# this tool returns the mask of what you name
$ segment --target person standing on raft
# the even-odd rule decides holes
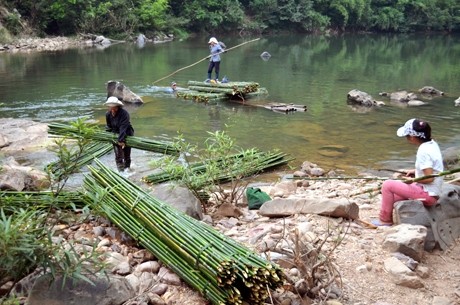
[[[220,66],[220,60],[221,62],[220,54],[224,52],[224,50],[220,44],[215,37],[211,37],[208,43],[210,48],[210,60],[208,68],[208,76],[205,82],[210,82],[212,77],[212,71],[214,68],[215,72],[215,82],[218,82]]]

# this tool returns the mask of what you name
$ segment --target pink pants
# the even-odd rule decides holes
[[[401,181],[393,180],[386,180],[383,184],[381,189],[382,197],[381,208],[379,217],[382,222],[392,223],[392,215],[394,204],[395,202],[403,200],[415,199],[422,200],[423,204],[427,206],[434,205],[437,201],[437,197],[433,197],[429,195],[424,190],[422,186],[416,183],[408,184]]]

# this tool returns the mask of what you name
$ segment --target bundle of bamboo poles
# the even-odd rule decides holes
[[[259,84],[254,82],[241,82],[219,83],[207,83],[195,81],[188,81],[188,89],[200,92],[216,93],[216,92],[220,93],[224,93],[228,95],[234,95],[239,94],[243,95],[249,93],[256,92],[259,88]]]
[[[105,213],[110,220],[135,239],[181,277],[186,282],[214,304],[241,304],[245,301],[251,304],[263,304],[269,294],[269,289],[275,289],[281,285],[283,276],[281,269],[235,241],[218,232],[213,228],[182,213],[167,204],[156,199],[131,182],[105,166],[101,162],[96,161],[97,167],[89,166],[90,174],[86,176],[84,181],[85,197],[89,204]]]
[[[4,191],[0,193],[0,209],[7,211],[15,211],[13,209],[33,207],[38,209],[42,208],[47,209],[51,207],[55,207],[65,209],[78,206],[79,208],[85,205],[80,192],[61,191],[58,195],[50,191],[46,191],[34,192]]]
[[[287,158],[286,154],[279,152],[259,152],[257,151],[250,155],[254,158],[250,162],[254,163],[249,166],[251,170],[243,172],[247,177],[261,172],[267,169],[286,164],[294,158]],[[224,183],[241,176],[240,159],[244,158],[244,152],[227,157],[224,163],[224,159],[214,161],[218,164],[222,164],[225,163],[225,168],[222,169],[222,173],[216,182]],[[180,173],[175,174],[171,174],[164,172],[152,174],[143,178],[144,181],[150,183],[159,183],[179,179],[181,178]],[[195,173],[200,173],[206,171],[206,166],[210,161],[206,160],[201,162],[196,162],[189,165],[190,170]],[[229,168],[229,164],[234,164],[230,166],[230,171]]]
[[[224,93],[206,93],[200,92],[186,91],[176,92],[176,97],[185,99],[186,100],[191,100],[195,102],[204,103],[211,103],[216,102],[222,100],[226,98],[226,94]]]
[[[116,134],[104,131],[102,129],[89,133],[83,133],[78,130],[75,126],[58,123],[51,123],[48,125],[49,129],[49,133],[54,135],[65,136],[73,138],[83,138],[101,142],[116,143],[117,141],[118,135]],[[177,155],[179,152],[173,145],[171,142],[160,141],[132,136],[127,136],[126,141],[126,145],[135,148],[143,150],[156,152],[166,154],[170,154]]]

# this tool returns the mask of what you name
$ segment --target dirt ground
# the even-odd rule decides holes
[[[339,270],[341,275],[343,297],[337,301],[341,303],[327,303],[327,301],[316,300],[312,303],[308,302],[303,303],[291,302],[291,305],[313,305],[326,304],[337,305],[341,304],[346,305],[451,305],[460,304],[460,269],[459,265],[460,251],[460,240],[447,251],[436,250],[424,253],[424,257],[419,265],[428,268],[428,277],[422,279],[424,288],[414,289],[401,286],[395,284],[391,274],[386,273],[383,262],[393,254],[385,250],[381,246],[389,227],[380,227],[376,229],[370,229],[355,222],[314,215],[309,216],[314,228],[315,233],[322,234],[326,231],[328,227],[333,227],[344,233],[342,242],[338,248],[334,250],[333,259]],[[186,287],[183,287],[170,292],[162,298],[169,304],[203,305],[208,303],[198,293]],[[376,197],[368,208],[360,212],[360,218],[366,221],[377,216],[379,205],[379,197]],[[433,303],[434,297],[441,297],[449,299],[451,303]],[[297,216],[291,216],[294,220]]]
[[[383,262],[393,254],[381,248],[388,227],[380,227],[376,229],[370,229],[352,225],[342,244],[335,253],[336,262],[341,272],[345,296],[341,304],[358,305],[432,305],[434,296],[448,298],[452,305],[460,303],[460,240],[449,249],[445,251],[437,250],[430,252],[425,251],[423,259],[418,265],[428,268],[428,277],[422,280],[424,288],[414,289],[396,285],[393,281],[391,275],[385,271]],[[369,209],[360,211],[360,219],[367,220],[377,217],[380,197],[378,195],[372,202]],[[359,266],[368,266],[364,268]]]

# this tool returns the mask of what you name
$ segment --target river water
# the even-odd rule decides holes
[[[128,107],[137,136],[148,137],[173,137],[180,133],[191,143],[202,143],[208,136],[207,131],[224,130],[235,139],[237,145],[246,148],[257,147],[263,150],[279,149],[295,158],[291,165],[296,168],[306,159],[328,170],[333,169],[350,174],[363,170],[411,166],[415,156],[415,148],[396,136],[396,129],[408,119],[418,117],[431,122],[434,137],[443,149],[460,144],[460,107],[454,107],[454,100],[460,96],[460,35],[363,35],[325,36],[293,35],[265,37],[230,51],[222,56],[221,78],[225,75],[232,81],[255,81],[268,90],[269,96],[248,101],[245,105],[229,102],[207,105],[181,100],[162,92],[162,87],[167,87],[171,81],[176,81],[179,87],[185,87],[189,79],[202,81],[206,78],[207,62],[203,61],[155,84],[153,82],[181,68],[197,62],[208,54],[207,43],[209,36],[160,44],[148,44],[141,48],[133,44],[117,44],[104,49],[91,48],[66,50],[59,52],[27,54],[0,54],[0,117],[27,118],[42,122],[69,121],[79,117],[87,117],[104,122],[105,83],[109,80],[120,80],[147,102],[140,107]],[[409,107],[391,103],[378,93],[401,90],[416,91],[427,84],[445,92],[446,96],[430,99],[420,98],[428,104],[420,107]],[[384,107],[372,109],[354,109],[346,103],[347,92],[358,88],[387,103]],[[252,105],[263,105],[274,102],[306,105],[308,111],[285,115]],[[254,38],[219,37],[229,48]],[[267,61],[261,59],[260,54],[266,50],[273,56]]]

